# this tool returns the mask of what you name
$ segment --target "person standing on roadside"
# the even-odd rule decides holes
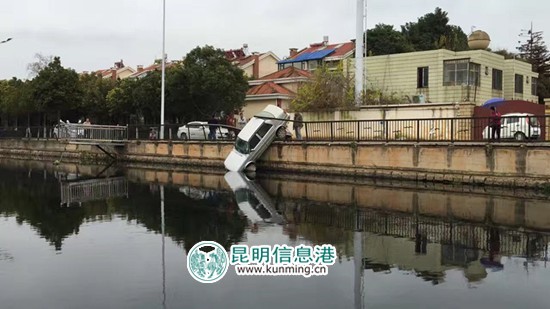
[[[495,135],[498,142],[499,140],[500,142],[501,130],[501,116],[500,111],[499,113],[493,105],[490,109],[492,110],[491,115],[491,121],[490,126],[492,130],[491,131],[491,139],[495,141]]]
[[[247,120],[245,116],[244,115],[243,111],[240,111],[239,116],[237,120],[238,127],[241,131],[243,129],[247,122]]]
[[[295,131],[296,139],[298,140],[302,140],[301,129],[303,126],[303,119],[302,115],[298,112],[297,111],[294,115],[294,118],[293,127]]]

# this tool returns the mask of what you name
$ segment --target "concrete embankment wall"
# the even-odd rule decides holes
[[[358,176],[433,182],[477,184],[495,186],[528,187],[547,186],[550,182],[550,144],[522,144],[508,143],[494,144],[472,143],[455,144],[415,143],[303,143],[295,142],[289,143],[275,142],[258,162],[259,170],[329,175]],[[131,141],[123,148],[106,147],[111,151],[116,151],[121,161],[154,164],[171,164],[190,166],[223,168],[223,161],[233,147],[232,143],[196,142],[187,142]],[[15,158],[65,160],[100,159],[106,156],[94,146],[65,144],[57,141],[31,140],[0,140],[0,156]]]

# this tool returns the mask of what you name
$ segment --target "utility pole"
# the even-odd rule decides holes
[[[166,14],[165,11],[166,4],[166,0],[163,0],[163,16],[162,39],[162,62],[161,85],[161,102],[160,129],[160,133],[159,137],[162,141],[164,138],[164,125],[165,119],[164,121],[165,107],[165,64],[166,60],[165,47],[165,18]]]
[[[364,35],[364,15],[365,9],[364,0],[357,0],[356,15],[356,26],[355,67],[355,97],[356,105],[360,106],[362,102],[363,90],[363,83],[364,65],[363,61],[364,45],[363,39]]]

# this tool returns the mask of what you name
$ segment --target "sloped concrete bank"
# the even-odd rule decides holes
[[[332,143],[325,143],[275,142],[257,163],[258,170],[321,175],[335,175],[458,184],[471,184],[493,186],[529,188],[550,188],[550,145],[545,143],[530,143],[526,144],[506,143],[495,144],[473,143]],[[199,167],[223,168],[223,161],[232,148],[232,142],[191,142],[129,141],[125,147],[116,148],[107,147],[111,152],[116,153],[120,161],[132,163],[149,164],[164,164]],[[34,140],[0,140],[0,157],[9,158],[44,160],[81,161],[108,161],[109,158],[96,147],[88,145],[73,145],[54,140]]]

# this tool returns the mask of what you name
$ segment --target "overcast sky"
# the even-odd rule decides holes
[[[162,54],[162,0],[6,0],[0,2],[0,41],[13,36],[13,41],[0,45],[0,79],[13,77],[28,78],[27,64],[33,61],[36,53],[60,56],[63,65],[79,72],[96,70],[111,67],[115,61],[123,59],[125,64],[132,66],[150,64]],[[237,1],[217,0],[166,0],[166,52],[169,59],[179,59],[196,46],[210,45],[224,49],[240,48],[246,42],[251,51],[272,51],[281,58],[287,56],[289,47],[303,48],[314,42],[320,42],[326,34],[332,44],[347,41],[355,36],[355,0],[241,0]],[[473,26],[488,32],[492,40],[491,47],[514,49],[517,45],[521,29],[528,29],[532,20],[535,30],[545,31],[547,38],[550,34],[550,1],[536,0],[367,0],[367,27],[371,28],[378,23],[393,24],[396,28],[434,10],[438,6],[449,13],[451,23],[459,26],[468,34]]]

